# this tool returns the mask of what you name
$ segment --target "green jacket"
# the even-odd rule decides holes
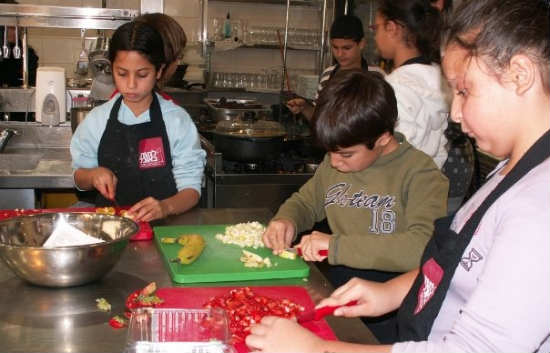
[[[418,267],[425,246],[432,235],[435,219],[446,216],[448,187],[448,181],[430,157],[410,145],[401,134],[396,133],[396,137],[400,144],[397,150],[381,157],[363,171],[350,173],[342,173],[331,167],[328,153],[313,177],[288,199],[281,206],[274,219],[285,218],[295,223],[297,233],[310,230],[315,223],[326,218],[333,233],[329,248],[329,263],[335,265],[344,265],[355,268],[397,272],[404,272]]]

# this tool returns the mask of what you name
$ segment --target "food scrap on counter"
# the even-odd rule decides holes
[[[109,325],[113,328],[117,329],[126,327],[128,324],[128,319],[125,318],[125,317],[118,315],[116,315],[109,320]]]
[[[132,310],[144,307],[155,307],[163,303],[165,301],[156,295],[157,286],[155,282],[151,282],[144,288],[135,291],[128,296],[125,302],[126,307],[123,315],[116,315],[109,320],[108,322],[110,326],[116,329],[126,327],[128,324],[128,320],[131,316]],[[96,299],[98,309],[106,312],[111,311],[111,305],[104,297]]]
[[[126,308],[130,311],[133,309],[144,307],[153,307],[158,305],[164,302],[164,300],[155,294],[157,288],[155,282],[150,282],[147,286],[140,290],[138,290],[129,295],[126,301]]]
[[[101,311],[107,312],[111,311],[111,304],[104,298],[97,298],[96,300],[97,304],[97,308]]]

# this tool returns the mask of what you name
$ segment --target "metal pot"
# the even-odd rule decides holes
[[[76,107],[71,109],[70,113],[71,127],[73,134],[79,124],[83,121],[88,113],[92,108],[93,107]]]
[[[225,121],[232,121],[239,117],[243,116],[245,112],[254,112],[255,115],[260,115],[257,113],[263,112],[267,113],[270,112],[270,108],[259,103],[253,99],[227,99],[223,97],[219,99],[213,98],[206,98],[204,100],[208,107],[210,117],[216,122]]]
[[[277,158],[283,150],[284,144],[284,136],[264,137],[251,137],[227,134],[213,131],[213,143],[217,151],[222,153],[224,159],[241,162],[257,162]]]
[[[279,123],[271,121],[257,121],[251,120],[222,121],[218,123],[213,134],[213,143],[217,151],[222,153],[224,159],[242,162],[255,162],[277,158],[283,150],[285,141],[286,133]]]

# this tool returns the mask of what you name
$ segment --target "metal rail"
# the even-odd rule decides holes
[[[138,16],[139,10],[123,9],[114,9],[83,7],[56,6],[13,4],[0,4],[0,25],[46,28],[83,28],[106,29],[114,29]]]

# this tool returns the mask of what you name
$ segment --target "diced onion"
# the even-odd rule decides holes
[[[215,238],[226,244],[234,244],[243,247],[261,248],[264,247],[262,236],[266,228],[260,223],[256,221],[251,222],[241,223],[226,227],[224,234],[216,234]]]

